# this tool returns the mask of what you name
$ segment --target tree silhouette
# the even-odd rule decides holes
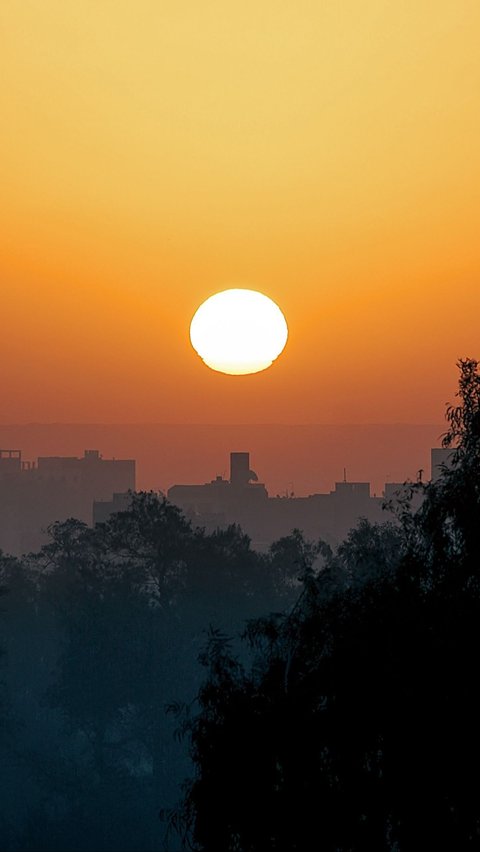
[[[476,360],[460,360],[459,405],[447,408],[448,429],[443,444],[453,450],[452,462],[436,483],[415,485],[424,495],[417,512],[404,505],[396,525],[377,526],[362,522],[333,555],[325,551],[322,569],[316,572],[307,564],[303,577],[303,588],[295,606],[284,615],[267,616],[249,623],[244,635],[251,661],[244,665],[221,636],[211,638],[203,656],[208,672],[198,695],[197,713],[183,722],[196,770],[174,819],[187,846],[206,852],[259,852],[321,849],[336,852],[351,850],[478,849],[480,844],[480,804],[478,778],[480,759],[480,701],[476,684],[480,646],[480,377]]]
[[[92,529],[74,518],[51,525],[49,541],[40,552],[20,561],[0,556],[0,582],[8,588],[0,644],[8,644],[5,669],[6,686],[13,699],[15,728],[0,727],[0,761],[5,819],[0,813],[0,847],[11,852],[65,852],[133,852],[163,848],[163,827],[158,818],[158,802],[172,804],[179,795],[179,785],[190,766],[186,744],[174,740],[175,719],[166,714],[166,705],[187,700],[200,685],[202,671],[197,659],[210,623],[217,625],[211,633],[236,632],[246,619],[290,601],[289,593],[275,577],[270,558],[252,550],[249,538],[236,525],[209,534],[188,522],[179,510],[158,493],[133,494],[128,509]]]

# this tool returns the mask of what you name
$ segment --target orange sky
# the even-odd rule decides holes
[[[404,1],[231,0],[1,0],[0,271],[1,279],[0,422],[48,421],[274,422],[439,422],[455,388],[457,357],[480,357],[480,5],[477,0]],[[286,351],[268,372],[233,378],[208,370],[190,347],[187,330],[194,311],[207,296],[232,285],[262,290],[281,306],[291,329]]]

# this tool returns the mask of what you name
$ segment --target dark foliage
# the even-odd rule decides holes
[[[183,833],[184,845],[205,852],[230,852],[383,850],[472,849],[480,848],[480,802],[478,776],[480,761],[480,702],[477,679],[480,644],[480,377],[476,360],[460,361],[459,406],[447,408],[448,429],[443,444],[453,449],[452,463],[436,483],[415,486],[424,490],[422,506],[415,514],[404,506],[399,516],[400,525],[372,526],[363,521],[334,555],[323,549],[323,563],[314,569],[315,552],[303,552],[302,592],[290,612],[250,621],[243,637],[251,660],[240,659],[221,634],[211,634],[203,656],[208,673],[199,691],[197,713],[183,720],[183,730],[188,736],[196,772],[186,788],[182,806],[172,816],[172,825]],[[280,542],[272,556],[282,553],[282,565],[289,549]]]
[[[5,588],[0,624],[1,671],[0,676],[0,782],[2,790],[0,821],[0,849],[27,852],[131,852],[164,849],[175,852],[179,844],[165,846],[158,808],[172,805],[178,797],[180,780],[190,770],[186,744],[174,739],[175,720],[165,712],[168,704],[188,701],[202,683],[198,656],[210,622],[216,629],[236,633],[244,622],[266,609],[283,607],[294,598],[291,587],[272,565],[273,557],[252,551],[249,540],[236,525],[209,535],[191,525],[177,509],[156,493],[133,494],[131,509],[92,529],[74,519],[51,526],[49,543],[38,553],[19,561],[0,554],[0,586]]]

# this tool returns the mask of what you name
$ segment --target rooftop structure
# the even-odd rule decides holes
[[[208,530],[238,522],[251,538],[255,546],[263,549],[275,540],[290,533],[295,528],[299,528],[310,538],[323,538],[333,544],[342,539],[361,515],[372,520],[381,520],[383,499],[370,496],[370,484],[366,482],[336,482],[333,492],[297,498],[290,496],[270,498],[264,484],[258,482],[256,473],[250,468],[249,452],[231,452],[230,457],[230,477],[228,481],[220,477],[206,484],[176,485],[169,489],[167,495],[169,500],[179,506],[192,521]]]

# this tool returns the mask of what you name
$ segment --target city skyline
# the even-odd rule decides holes
[[[347,477],[347,468],[343,469],[343,479],[334,481],[333,487],[325,492],[318,488],[304,497],[287,488],[284,494],[272,494],[251,467],[249,451],[229,451],[229,476],[219,474],[205,482],[187,483],[176,482],[165,491],[168,501],[179,508],[189,522],[211,533],[236,524],[248,535],[255,550],[265,551],[276,541],[298,529],[310,541],[323,540],[335,547],[362,518],[372,523],[389,521],[390,503],[411,492],[406,482],[436,481],[451,452],[444,448],[431,448],[430,453],[431,464],[429,470],[419,469],[414,480],[405,477],[398,482],[387,481],[379,494],[372,492],[370,480],[356,481]],[[129,510],[132,495],[141,491],[136,484],[136,459],[107,458],[97,449],[85,449],[81,457],[60,455],[40,456],[34,460],[25,460],[20,449],[0,448],[0,551],[20,555],[37,550],[48,542],[50,525],[74,520],[90,526],[109,520],[113,514]],[[413,498],[412,506],[418,507],[419,495]]]
[[[319,491],[328,491],[342,478],[345,467],[350,479],[371,481],[373,493],[380,493],[385,482],[415,479],[418,469],[429,469],[431,447],[439,446],[446,425],[440,423],[429,425],[285,425],[277,424],[249,425],[129,424],[30,424],[6,426],[0,424],[0,447],[22,447],[23,458],[32,460],[40,456],[77,456],[82,454],[85,447],[100,447],[106,456],[118,458],[135,458],[137,462],[137,485],[140,490],[166,490],[178,482],[207,482],[215,475],[226,476],[228,455],[232,449],[247,447],[261,469],[262,477],[272,495],[293,491],[301,497]]]

